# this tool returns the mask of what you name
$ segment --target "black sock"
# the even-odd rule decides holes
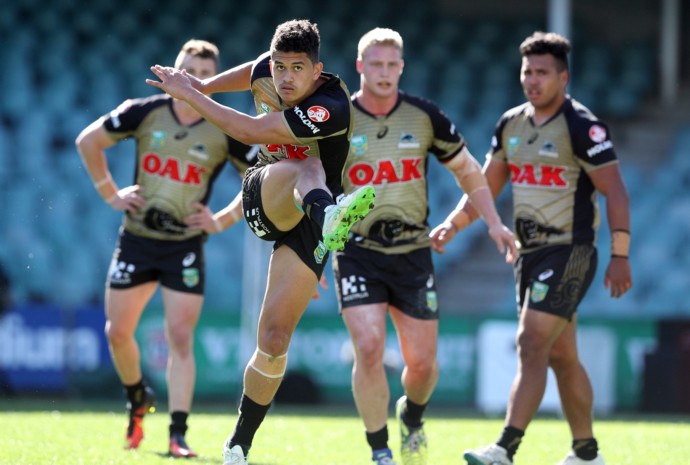
[[[142,378],[137,384],[131,385],[124,385],[124,388],[127,399],[129,401],[132,410],[135,410],[143,404],[144,397],[145,385]]]
[[[303,200],[302,208],[306,215],[319,226],[322,227],[324,222],[325,210],[326,207],[334,204],[333,197],[330,193],[322,189],[313,189],[306,194]]]
[[[524,435],[524,431],[513,427],[508,425],[504,429],[501,436],[497,442],[497,445],[501,446],[507,450],[508,459],[512,460],[514,455],[519,447],[521,440]]]
[[[174,433],[178,433],[182,435],[185,435],[187,428],[187,424],[188,412],[178,411],[173,411],[171,414],[171,422],[169,426],[169,431],[171,435]]]
[[[367,442],[370,446],[373,451],[384,449],[388,449],[388,438],[389,440],[387,425],[381,429],[377,431],[372,433],[366,432],[366,436]]]
[[[252,400],[245,394],[243,394],[239,408],[240,414],[234,431],[230,441],[230,447],[237,445],[241,446],[246,457],[252,444],[254,436],[262,422],[271,405],[270,403],[264,406],[257,403]]]
[[[428,404],[420,405],[421,404],[416,404],[407,398],[405,403],[405,407],[402,412],[402,419],[405,424],[406,425],[411,428],[419,428],[423,426],[422,417],[424,412]]]
[[[584,439],[574,439],[572,442],[572,449],[575,453],[577,457],[583,460],[591,460],[595,459],[598,454],[598,445],[596,439],[592,438],[586,438]]]

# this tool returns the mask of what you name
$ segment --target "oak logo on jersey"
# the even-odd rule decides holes
[[[397,168],[392,160],[378,160],[374,163],[370,163],[362,162],[353,164],[348,170],[347,174],[352,184],[358,186],[370,184],[374,184],[406,182],[422,178],[422,174],[420,170],[420,166],[422,162],[421,158],[400,159],[400,164]]]
[[[310,119],[316,122],[323,122],[327,121],[330,117],[329,111],[325,108],[321,106],[316,105],[311,107],[307,110],[307,114]]]
[[[350,150],[352,154],[357,155],[364,155],[368,150],[368,142],[367,135],[356,135],[352,137],[350,146]]]
[[[201,176],[207,169],[189,162],[184,163],[174,157],[164,158],[154,153],[148,153],[143,156],[142,161],[142,168],[146,173],[163,177],[186,184],[192,184],[196,185],[201,184]]]
[[[563,176],[567,167],[551,165],[542,165],[524,164],[520,166],[509,162],[509,166],[511,173],[511,184],[516,185],[542,187],[567,188],[569,184]]]
[[[306,153],[310,147],[306,146],[300,146],[292,144],[267,144],[266,148],[270,154],[274,156],[274,158],[279,159],[289,158],[294,159],[304,159],[310,156]]]

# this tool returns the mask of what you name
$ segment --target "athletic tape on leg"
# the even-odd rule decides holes
[[[285,373],[287,364],[287,353],[277,356],[270,355],[257,348],[254,353],[248,365],[254,370],[263,376],[270,379],[278,379],[283,377]]]

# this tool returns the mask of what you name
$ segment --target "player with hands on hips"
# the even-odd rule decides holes
[[[256,149],[227,136],[186,103],[163,94],[150,97],[128,100],[84,129],[76,140],[78,151],[99,195],[115,210],[124,212],[123,221],[107,278],[105,299],[106,331],[111,356],[127,397],[128,421],[125,438],[126,449],[137,449],[144,435],[143,418],[154,406],[154,394],[143,378],[140,360],[140,351],[135,332],[144,309],[160,284],[163,299],[165,334],[168,346],[166,377],[168,384],[168,405],[171,417],[169,428],[169,454],[174,457],[192,457],[197,455],[186,443],[187,420],[191,410],[195,382],[194,333],[204,302],[205,275],[203,247],[208,235],[218,233],[242,219],[241,192],[222,210],[214,214],[207,206],[214,180],[228,161],[241,175],[254,162]],[[176,60],[176,66],[200,78],[215,75],[218,67],[218,49],[214,44],[199,40],[191,40],[184,44]],[[105,150],[128,137],[136,140],[136,167],[134,183],[120,190],[111,176]]]

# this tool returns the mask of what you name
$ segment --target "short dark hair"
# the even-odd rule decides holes
[[[542,31],[536,31],[522,42],[520,46],[520,51],[522,56],[551,54],[561,66],[559,71],[568,70],[568,54],[571,49],[570,41],[562,35],[552,32],[546,33]]]
[[[309,59],[315,64],[319,62],[320,44],[320,34],[317,25],[305,19],[300,20],[291,20],[278,25],[272,39],[270,50],[272,54],[274,51],[287,52],[306,53]]]

